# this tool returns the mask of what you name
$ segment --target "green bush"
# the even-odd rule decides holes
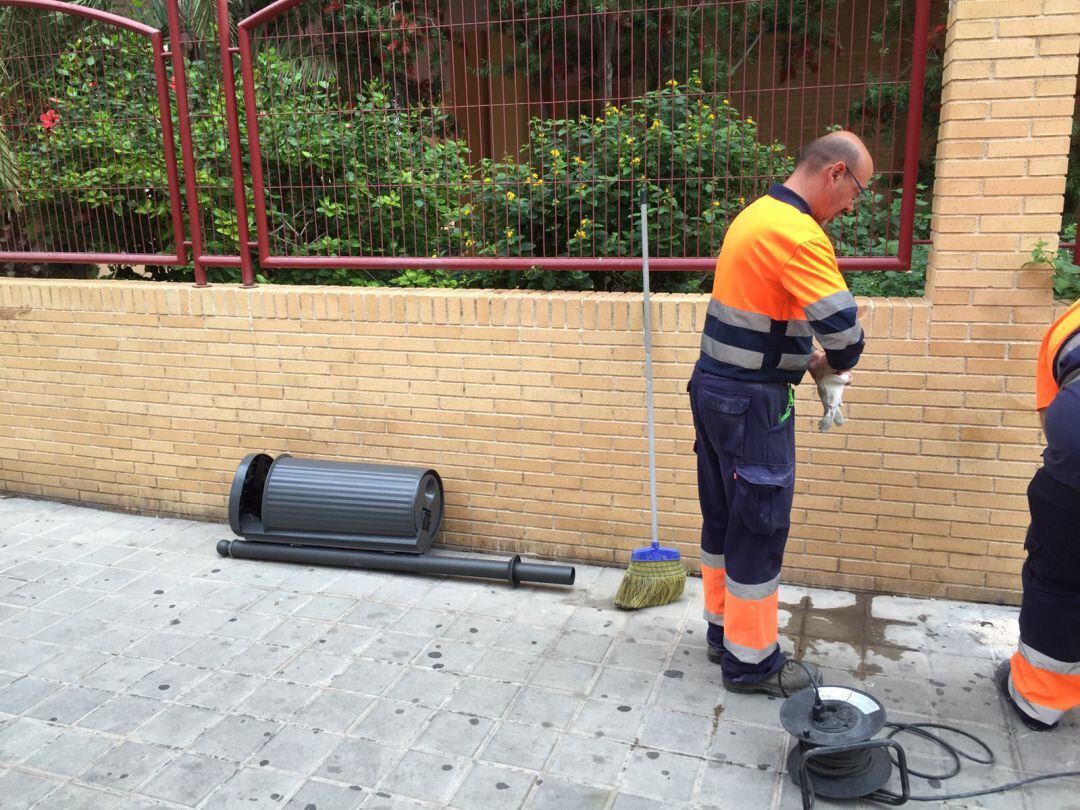
[[[582,256],[637,257],[641,256],[639,193],[644,187],[649,201],[650,256],[671,257],[717,255],[728,222],[748,203],[765,191],[771,178],[789,173],[792,163],[782,145],[759,143],[756,124],[719,96],[699,96],[700,83],[692,77],[688,86],[672,81],[662,90],[649,92],[621,108],[607,106],[601,116],[531,121],[529,142],[517,160],[483,161],[480,185],[459,219],[467,253],[479,256]],[[543,286],[572,285],[615,287],[628,284],[640,286],[639,274],[546,273],[538,276]],[[670,273],[656,279],[660,289],[699,289],[706,275]]]
[[[835,226],[830,227],[838,255],[896,256],[898,249],[898,237],[900,226],[900,212],[903,195],[901,190],[896,190],[887,204],[885,195],[879,192],[855,211],[839,217]],[[914,245],[910,271],[858,271],[845,274],[848,285],[854,295],[873,297],[914,297],[924,295],[929,248],[925,245]],[[917,240],[928,239],[930,234],[930,206],[924,184],[917,184],[913,238]]]

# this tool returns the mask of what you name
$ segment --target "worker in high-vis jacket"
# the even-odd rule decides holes
[[[720,664],[723,683],[729,691],[779,695],[806,687],[819,678],[815,667],[802,668],[779,650],[777,592],[794,491],[794,388],[808,369],[818,385],[826,413],[820,428],[840,423],[841,394],[863,350],[864,339],[855,302],[839,270],[834,249],[822,226],[838,215],[852,209],[873,175],[873,161],[862,141],[850,132],[834,131],[805,146],[790,177],[745,208],[729,225],[719,257],[701,341],[701,352],[688,387],[695,426],[699,497],[702,515],[701,558],[709,661]],[[815,337],[824,351],[813,349]]]
[[[1040,414],[1046,440],[1042,467],[1036,472],[1028,488],[1030,523],[1025,542],[1027,557],[1022,569],[1023,594],[1019,619],[1020,640],[1017,652],[997,668],[995,683],[1026,726],[1039,731],[1053,730],[1064,713],[1080,705],[1080,304],[1078,300],[1050,328],[1042,341],[1036,367],[1036,408]]]

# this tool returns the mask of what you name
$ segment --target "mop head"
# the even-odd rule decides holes
[[[624,609],[637,609],[668,604],[680,598],[683,594],[686,580],[686,571],[676,551],[674,559],[637,560],[632,558],[614,599],[614,605]]]

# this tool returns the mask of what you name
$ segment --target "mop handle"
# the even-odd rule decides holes
[[[656,481],[655,456],[653,382],[651,351],[651,327],[648,231],[647,226],[647,216],[648,203],[646,189],[641,189],[640,196],[643,280],[643,314],[645,346],[645,367],[648,437],[649,473],[652,544],[655,549],[659,547],[657,516]]]

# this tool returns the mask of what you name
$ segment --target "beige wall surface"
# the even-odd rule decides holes
[[[443,541],[452,546],[620,564],[649,534],[641,295],[272,287],[195,289],[177,284],[0,280],[0,490],[147,512],[223,520],[233,471],[248,451],[433,466],[443,475],[448,493]],[[933,241],[926,299],[861,300],[869,347],[847,398],[850,421],[830,435],[814,432],[819,407],[808,384],[801,387],[798,405],[798,490],[785,577],[802,583],[993,601],[1017,601],[1026,517],[1025,488],[1038,464],[1042,439],[1031,403],[1038,341],[1056,313],[1047,267],[1025,264],[1036,241],[1057,242],[1080,46],[1080,0],[957,0],[951,5],[932,223]],[[653,305],[660,534],[696,566],[699,521],[686,384],[698,351],[706,297],[659,295]]]

